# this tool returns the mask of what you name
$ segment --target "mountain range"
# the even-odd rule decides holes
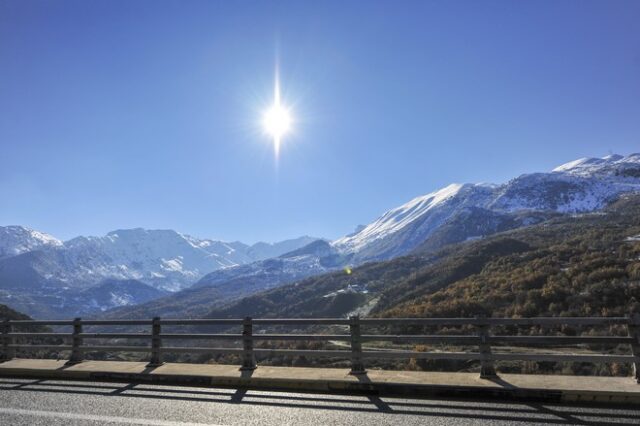
[[[154,295],[141,291],[149,301],[121,295],[96,300],[94,313],[117,306],[119,300],[128,302],[108,314],[114,316],[145,316],[151,313],[168,316],[196,316],[252,294],[337,269],[396,258],[419,250],[423,254],[451,244],[482,239],[495,233],[534,225],[551,219],[600,210],[622,194],[640,192],[640,153],[626,156],[612,155],[602,158],[584,158],[564,164],[548,172],[521,175],[503,184],[454,184],[414,199],[385,213],[372,223],[360,227],[352,234],[330,241],[306,237],[271,245],[261,244],[252,246],[193,238],[173,231],[151,231],[140,229],[114,231],[103,237],[79,237],[63,243],[46,234],[20,227],[0,227],[0,300],[33,316],[70,314],[68,303],[78,297],[76,289],[85,292],[104,284],[106,280],[132,280],[127,287],[117,286],[121,292],[129,286],[150,286],[160,292]],[[66,294],[71,288],[76,292],[70,296]],[[55,295],[63,293],[64,297],[56,300]],[[172,292],[163,298],[163,292]]]
[[[378,219],[353,235],[338,239],[332,244],[339,252],[352,254],[356,263],[364,261],[386,259],[406,253],[436,237],[449,243],[486,236],[500,230],[534,224],[546,219],[550,215],[579,213],[601,209],[620,194],[640,190],[640,153],[627,156],[611,155],[601,159],[585,158],[561,165],[549,173],[524,174],[501,185],[487,184],[453,184],[432,193],[418,197],[403,205],[387,212]],[[475,225],[450,227],[446,235],[441,235],[444,227],[455,221]]]
[[[306,245],[318,239],[306,236],[271,244],[261,243],[250,245],[239,242],[226,242],[196,238],[170,230],[148,230],[139,228],[113,231],[102,237],[79,237],[63,242],[47,234],[20,226],[0,227],[0,300],[34,316],[56,316],[100,311],[119,306],[140,303],[190,286],[206,274],[218,269],[232,267],[269,258]]]

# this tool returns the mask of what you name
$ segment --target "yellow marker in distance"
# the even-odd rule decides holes
[[[344,270],[346,273],[346,274],[350,275],[352,273],[352,269],[349,267],[345,267]]]

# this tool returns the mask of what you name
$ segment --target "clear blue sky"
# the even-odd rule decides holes
[[[0,10],[0,224],[24,224],[65,239],[79,234],[98,235],[114,229],[131,227],[170,228],[198,236],[242,241],[275,240],[306,234],[333,238],[349,232],[358,224],[367,223],[386,210],[453,182],[501,182],[524,172],[548,170],[561,163],[580,157],[640,151],[640,1],[321,1],[72,1],[2,0]],[[269,139],[260,132],[260,113],[271,98],[276,51],[279,58],[284,99],[294,107],[296,133],[285,140],[277,168]]]

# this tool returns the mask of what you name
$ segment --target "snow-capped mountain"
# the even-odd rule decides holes
[[[206,274],[215,270],[261,260],[272,253],[279,255],[293,247],[301,247],[316,239],[308,236],[273,244],[261,243],[251,246],[238,242],[229,243],[192,237],[172,230],[148,230],[139,228],[113,231],[102,237],[78,237],[63,243],[46,234],[18,226],[0,227],[5,257],[24,255],[34,251],[41,252],[36,256],[25,256],[24,260],[16,259],[13,264],[28,265],[47,279],[64,282],[66,286],[84,288],[89,287],[106,278],[123,280],[132,279],[139,280],[160,289],[174,291],[187,287]]]
[[[484,201],[492,191],[491,187],[483,185],[462,184],[451,184],[443,189],[415,198],[404,205],[390,210],[355,234],[341,238],[333,242],[334,247],[344,253],[351,253],[361,259],[380,259],[393,257],[405,253],[422,242],[436,229],[457,213],[484,203]]]
[[[207,273],[217,269],[241,264],[253,261],[239,244],[229,244],[217,241],[201,240],[170,230],[147,230],[138,228],[134,229],[113,231],[102,237],[78,237],[64,243],[67,260],[72,267],[67,274],[68,280],[90,283],[105,277],[120,279],[136,279],[166,290],[174,291],[186,287]]]
[[[208,274],[195,284],[194,288],[205,286],[216,286],[225,285],[230,289],[224,293],[244,294],[251,293],[250,289],[258,284],[258,288],[265,289],[286,282],[291,282],[312,275],[316,275],[342,266],[346,260],[340,258],[333,247],[327,241],[317,240],[303,247],[280,256],[236,267],[221,269]]]
[[[418,197],[403,205],[387,212],[378,219],[357,232],[334,241],[332,245],[342,253],[353,255],[356,263],[368,260],[385,259],[407,253],[440,233],[445,227],[456,233],[456,238],[448,238],[448,243],[481,237],[511,227],[516,227],[539,222],[552,213],[575,213],[588,212],[600,209],[621,193],[640,191],[640,154],[632,154],[628,156],[612,155],[600,159],[584,158],[561,165],[549,173],[525,174],[501,185],[479,184],[453,184],[434,192]],[[462,233],[463,227],[459,226],[453,228],[447,225],[457,221],[463,223],[473,222],[475,217],[478,225]]]
[[[622,193],[638,191],[640,186],[640,154],[632,154],[628,156],[611,155],[600,159],[594,158],[585,158],[567,163],[555,168],[551,173],[537,173],[523,175],[499,187],[488,207],[494,210],[511,212],[526,210],[549,210],[564,213],[576,213],[594,211],[602,208],[610,201]]]
[[[4,256],[0,256],[0,301],[8,303],[34,315],[59,316],[66,312],[90,312],[82,301],[89,303],[93,309],[101,310],[118,306],[117,301],[125,301],[129,304],[137,304],[149,300],[150,295],[161,296],[167,292],[176,291],[188,287],[210,272],[261,260],[273,253],[279,255],[293,247],[301,247],[317,239],[306,236],[273,244],[261,243],[252,246],[237,242],[230,243],[193,237],[170,230],[156,230],[134,229],[113,231],[102,237],[79,237],[63,242],[43,233],[19,226],[0,227],[0,241]],[[104,287],[106,281],[120,296],[108,297],[108,291],[97,289],[98,285]],[[122,290],[133,283],[139,283],[137,287],[128,292]],[[144,290],[144,284],[159,290],[154,293]]]
[[[208,312],[212,305],[221,306],[243,297],[272,288],[337,269],[346,264],[348,259],[343,259],[329,243],[323,240],[316,240],[308,245],[277,257],[229,268],[223,268],[206,275],[197,283],[186,289],[138,306],[126,306],[108,313],[109,318],[146,318],[154,316],[175,317],[200,317]]]
[[[229,243],[212,240],[202,240],[170,230],[147,230],[138,228],[111,232],[103,237],[79,237],[64,243],[70,262],[75,265],[74,272],[79,275],[76,279],[91,281],[91,275],[121,279],[136,279],[164,290],[175,291],[189,286],[206,274],[219,269],[237,266],[279,255],[294,248],[299,248],[317,239],[305,236],[272,244],[260,242],[251,246],[238,242]]]
[[[600,158],[590,158],[586,157],[566,163],[555,168],[552,172],[563,173],[579,176],[594,176],[598,175],[603,176],[612,175],[634,177],[640,177],[637,173],[637,167],[640,162],[640,153],[636,153],[625,156],[613,154]]]
[[[0,227],[0,258],[13,256],[30,251],[42,248],[51,247],[60,247],[63,243],[50,235],[28,228],[20,226],[10,226]]]

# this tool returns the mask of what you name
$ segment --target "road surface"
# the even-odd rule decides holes
[[[506,403],[441,400],[421,400],[356,396],[321,395],[201,388],[169,387],[121,384],[0,379],[0,424],[13,426],[28,425],[159,425],[173,426],[202,425],[356,425],[501,425],[556,424],[601,425],[640,424],[640,408],[609,408],[566,406],[544,404]]]

